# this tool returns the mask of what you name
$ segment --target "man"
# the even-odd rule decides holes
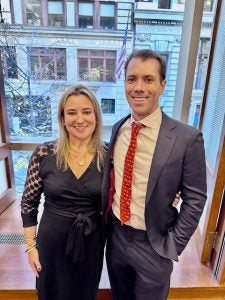
[[[131,108],[131,114],[116,123],[113,128],[103,176],[103,213],[109,226],[106,253],[108,271],[114,300],[166,300],[169,290],[171,273],[173,268],[172,260],[177,260],[197,227],[206,199],[206,172],[204,148],[202,135],[200,131],[185,124],[169,117],[160,110],[159,99],[165,88],[166,82],[165,78],[166,66],[164,59],[158,54],[150,50],[136,50],[128,58],[125,65],[125,92],[127,100]],[[183,201],[179,212],[172,204],[178,190]],[[133,123],[142,124],[138,132],[130,145],[130,140],[133,133]],[[134,163],[129,153],[132,147],[135,154]],[[133,187],[129,188],[130,179]]]

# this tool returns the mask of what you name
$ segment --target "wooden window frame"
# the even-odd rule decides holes
[[[16,200],[15,182],[14,178],[12,158],[11,151],[10,139],[8,123],[7,116],[7,112],[5,100],[4,86],[4,82],[1,63],[1,59],[0,62],[0,116],[0,123],[1,137],[2,141],[0,143],[0,160],[4,160],[6,168],[5,170],[6,172],[7,187],[8,187],[4,193],[0,195],[0,214],[13,202]]]

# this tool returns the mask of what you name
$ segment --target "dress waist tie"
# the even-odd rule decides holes
[[[46,209],[51,212],[58,215],[67,217],[72,218],[74,218],[74,222],[70,228],[66,247],[66,256],[72,256],[73,263],[77,262],[81,262],[85,260],[85,238],[83,237],[90,235],[96,228],[96,222],[93,220],[97,221],[97,217],[95,212],[84,213],[80,213],[76,214],[76,213],[62,211],[58,209],[51,207],[47,207],[45,206]]]

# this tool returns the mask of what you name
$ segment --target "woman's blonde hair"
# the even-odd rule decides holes
[[[69,144],[69,137],[68,132],[64,124],[64,108],[68,98],[74,95],[76,96],[83,95],[87,96],[90,100],[93,106],[96,120],[96,126],[89,143],[88,148],[90,152],[96,153],[97,157],[97,166],[99,171],[101,170],[103,165],[104,159],[104,144],[102,140],[102,120],[100,108],[97,99],[93,93],[90,89],[83,85],[74,85],[65,92],[62,96],[59,102],[58,109],[59,136],[59,137],[56,143],[56,155],[57,167],[65,171],[68,169]]]

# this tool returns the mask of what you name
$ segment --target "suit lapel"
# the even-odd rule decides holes
[[[108,209],[109,201],[110,178],[110,170],[112,166],[113,162],[113,151],[117,136],[117,134],[119,130],[122,125],[130,116],[130,115],[124,118],[113,126],[112,132],[110,140],[108,147],[103,173],[102,182],[102,204],[103,214],[105,218],[106,213]]]
[[[111,156],[111,153],[113,150],[115,142],[116,142],[117,134],[120,128],[130,116],[129,114],[128,116],[127,116],[119,121],[119,122],[114,125],[113,130],[112,132],[110,141],[109,146],[109,152]]]
[[[164,114],[163,113],[163,117],[161,126],[153,157],[150,173],[149,177],[147,190],[146,195],[146,205],[149,201],[151,196],[160,175],[168,159],[176,139],[176,135],[175,125],[173,121],[168,117]]]
[[[122,125],[130,116],[129,114],[128,116],[124,118],[113,126],[113,128],[110,140],[108,147],[107,154],[106,156],[104,169],[103,176],[103,185],[104,187],[106,183],[109,182],[109,176],[108,174],[110,170],[110,164],[113,156],[113,152],[115,141],[116,143],[117,134],[119,130]]]

